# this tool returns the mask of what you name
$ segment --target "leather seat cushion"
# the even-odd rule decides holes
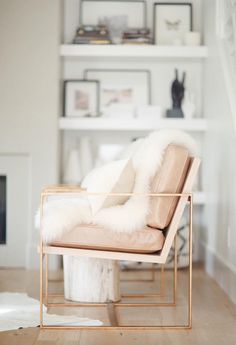
[[[130,234],[124,233],[116,233],[112,231],[96,225],[86,225],[88,224],[78,226],[68,233],[63,235],[60,240],[57,240],[50,244],[54,246],[64,246],[74,248],[82,248],[100,250],[117,251],[121,252],[146,253],[152,253],[162,249],[163,244],[165,238],[161,230],[153,229],[147,226],[140,230]]]

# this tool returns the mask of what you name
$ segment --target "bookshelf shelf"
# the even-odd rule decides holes
[[[157,129],[169,128],[176,129],[197,132],[202,131],[206,131],[207,127],[206,119],[164,119],[157,119],[155,122],[144,119],[130,119],[122,120],[124,119],[104,118],[71,118],[61,117],[59,120],[59,128],[62,130],[95,131],[149,131]]]
[[[168,46],[146,45],[84,45],[68,44],[64,44],[60,46],[60,55],[63,57],[97,58],[101,57],[116,58],[151,58],[149,59],[158,58],[194,58],[192,59],[206,58],[208,54],[208,50],[206,46]]]

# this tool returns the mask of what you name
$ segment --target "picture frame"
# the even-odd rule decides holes
[[[184,36],[186,32],[192,31],[193,25],[192,3],[188,2],[157,2],[153,4],[153,28],[154,44],[161,45],[179,45],[183,44]]]
[[[130,28],[142,28],[146,27],[147,23],[147,7],[146,0],[81,0],[79,10],[79,21],[80,25],[98,25],[99,17],[127,15],[127,26]],[[135,10],[136,15],[133,14]]]
[[[100,84],[98,80],[71,79],[64,81],[63,95],[64,103],[64,111],[63,115],[66,117],[85,117],[94,116],[92,117],[98,116],[99,110],[99,86]]]
[[[98,79],[100,82],[100,93],[99,97],[100,101],[100,112],[104,115],[112,116],[112,114],[118,113],[129,114],[133,116],[133,113],[136,107],[144,105],[151,104],[151,74],[149,70],[138,69],[86,69],[84,72],[84,80]]]

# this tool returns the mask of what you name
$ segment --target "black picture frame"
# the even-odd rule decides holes
[[[151,105],[152,103],[152,94],[151,90],[152,88],[151,71],[146,69],[102,69],[97,68],[93,69],[85,69],[83,73],[83,77],[85,80],[89,80],[88,75],[88,74],[92,72],[105,73],[121,73],[119,72],[126,73],[144,73],[146,74],[147,86],[147,95],[146,93],[147,101],[147,105]],[[100,80],[100,84],[101,86],[101,82]],[[101,101],[100,104],[101,106]]]
[[[90,84],[94,83],[96,91],[96,105],[95,110],[96,108],[96,114],[92,114],[88,116],[77,116],[79,117],[95,117],[99,116],[100,102],[100,96],[99,98],[100,92],[100,84],[99,80],[95,80],[77,79],[67,79],[63,81],[63,117],[76,117],[76,116],[72,116],[68,114],[67,113],[67,90],[67,86],[71,83],[90,83]]]
[[[193,8],[192,3],[188,2],[155,2],[153,5],[153,40],[154,44],[158,44],[155,42],[157,41],[156,32],[156,25],[157,21],[156,14],[156,7],[159,6],[167,5],[168,6],[185,6],[189,7],[190,23],[189,31],[192,31],[193,29]]]
[[[105,2],[110,3],[114,2],[132,3],[142,3],[143,5],[143,27],[146,27],[147,25],[147,5],[146,0],[82,0],[80,1],[79,10],[79,25],[89,25],[92,23],[84,23],[83,18],[83,4],[86,2]]]

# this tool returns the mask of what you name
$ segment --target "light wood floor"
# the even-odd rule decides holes
[[[103,345],[109,344],[116,345],[124,344],[171,345],[173,344],[178,345],[199,345],[211,344],[218,345],[236,345],[236,307],[214,281],[206,275],[201,267],[194,268],[193,289],[193,329],[190,331],[165,331],[147,332],[105,331],[100,332],[92,331],[50,331],[46,330],[40,331],[39,328],[30,328],[21,330],[5,332],[0,333],[0,345],[13,345],[17,344],[22,345],[52,345],[56,344],[61,345],[92,345],[90,344]],[[38,272],[10,269],[12,270],[0,270],[0,291],[25,292],[36,298],[38,297]],[[145,322],[154,322],[156,309],[151,311],[143,307],[140,311],[127,309],[118,315],[121,318],[132,323],[132,320]],[[151,282],[136,283],[122,282],[122,291],[129,292],[133,290],[138,292],[142,291],[151,292],[157,289],[158,279],[158,274],[157,274],[155,283]],[[187,271],[183,270],[178,273],[178,294],[179,314],[174,314],[174,317],[183,317],[185,311],[183,306],[185,302],[184,297],[184,284],[186,280]],[[89,310],[90,315],[86,312],[78,314],[100,319],[106,320],[106,312],[94,308]],[[62,284],[60,281],[61,273],[51,275],[51,286],[56,293],[62,290]],[[141,273],[126,272],[122,275],[129,279],[141,277],[147,279],[150,272]],[[168,314],[170,308],[166,308],[162,312],[158,311],[162,318]],[[171,279],[171,272],[167,272],[166,276],[167,284]],[[166,299],[170,298],[171,290],[167,289]]]

